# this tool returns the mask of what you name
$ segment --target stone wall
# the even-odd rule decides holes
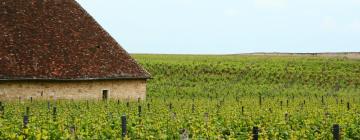
[[[145,99],[146,95],[146,80],[102,80],[98,81],[94,80],[95,81],[0,81],[0,99],[17,99],[21,98],[23,99],[32,97],[34,99],[98,99],[103,99],[103,90],[108,90],[108,99],[136,99],[138,98]]]

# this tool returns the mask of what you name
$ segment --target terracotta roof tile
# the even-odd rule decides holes
[[[149,73],[136,63],[121,46],[74,0],[0,0],[0,80],[78,80],[101,79],[146,78],[150,77]]]

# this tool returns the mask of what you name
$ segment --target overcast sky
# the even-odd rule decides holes
[[[349,51],[360,51],[360,0],[77,0],[128,52],[133,53],[175,53],[184,54],[188,53],[195,54],[222,54],[256,52],[326,52]]]

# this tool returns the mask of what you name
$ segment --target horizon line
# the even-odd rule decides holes
[[[360,54],[360,51],[350,51],[352,52],[340,51],[342,52],[338,51],[340,52],[259,52],[241,53],[130,53],[128,54],[149,55],[240,55],[263,54],[303,54],[301,55],[310,54]]]

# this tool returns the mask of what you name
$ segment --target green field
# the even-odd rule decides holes
[[[252,139],[253,127],[257,126],[260,130],[259,139],[333,139],[332,128],[334,124],[340,124],[341,139],[360,139],[360,61],[342,58],[300,57],[255,56],[242,56],[238,55],[220,56],[172,55],[133,55],[153,76],[148,82],[148,93],[146,101],[139,102],[135,101],[53,101],[29,101],[2,101],[3,110],[0,114],[0,139],[122,139],[121,116],[126,114],[127,120],[127,134],[124,139],[179,139],[187,137],[191,139]],[[29,116],[29,123],[24,128],[23,121],[23,115]],[[139,105],[142,111],[139,115]],[[54,106],[57,110],[54,114]],[[30,108],[26,112],[26,107]]]

